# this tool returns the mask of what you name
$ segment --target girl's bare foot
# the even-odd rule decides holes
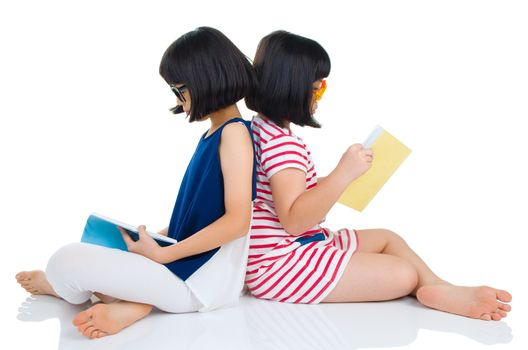
[[[17,281],[25,290],[33,295],[51,295],[60,298],[53,289],[49,283],[47,279],[44,271],[38,270],[32,271],[24,271],[17,274],[16,277]]]
[[[439,310],[472,318],[497,321],[507,316],[507,312],[511,311],[511,306],[505,303],[512,301],[512,296],[508,292],[485,286],[475,287],[469,287],[457,286],[446,283],[444,284],[427,285],[418,289],[416,296],[419,301],[426,306]]]
[[[117,333],[128,326],[148,315],[152,309],[152,305],[122,301],[109,304],[97,304],[84,311],[79,313],[73,320],[73,324],[83,335],[92,339],[99,338]]]

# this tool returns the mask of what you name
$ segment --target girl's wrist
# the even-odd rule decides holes
[[[337,166],[328,177],[332,177],[332,182],[344,190],[349,184],[352,181],[348,178],[350,177],[345,170],[341,167]]]
[[[164,247],[160,247],[158,250],[156,260],[158,263],[165,264],[170,263],[179,259],[179,257],[175,255],[175,248],[176,244],[175,244],[168,246]]]
[[[156,259],[155,257],[156,262],[160,263],[161,264],[165,264],[169,262],[168,260],[168,256],[167,252],[166,247],[159,247],[156,252]]]

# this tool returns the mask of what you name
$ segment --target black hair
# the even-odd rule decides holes
[[[168,84],[185,84],[191,98],[190,122],[196,121],[213,112],[233,104],[246,96],[255,88],[256,80],[253,68],[249,60],[226,36],[216,29],[208,27],[200,27],[183,35],[171,44],[165,52],[160,63],[159,73]],[[182,108],[175,107],[170,110],[174,113],[182,113]]]
[[[322,46],[313,40],[281,30],[273,32],[263,38],[259,43],[253,64],[257,77],[258,85],[252,94],[246,97],[246,104],[248,108],[258,112],[282,127],[286,120],[301,126],[321,127],[311,113],[311,104],[313,92],[313,83],[328,76],[330,72],[331,65],[329,56]]]

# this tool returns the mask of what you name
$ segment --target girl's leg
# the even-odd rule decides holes
[[[146,304],[151,304],[164,311],[175,313],[189,312],[196,311],[201,306],[185,283],[172,273],[164,266],[140,255],[90,244],[74,243],[61,248],[50,258],[46,271],[47,279],[57,294],[70,303],[79,304],[89,300],[94,292],[122,300]]]
[[[418,274],[418,282],[415,288],[410,294],[415,295],[418,289],[424,285],[441,284],[446,282],[438,277],[412,249],[407,244],[400,236],[391,231],[382,229],[371,229],[369,230],[357,230],[359,245],[358,252],[385,254],[396,256],[403,259],[412,265]]]
[[[32,271],[22,271],[16,275],[17,282],[28,292],[33,295],[48,295],[57,297],[62,299],[53,289],[47,279],[45,272],[41,270],[34,270]],[[94,292],[94,295],[104,303],[107,304],[112,303],[118,301],[118,299],[103,294],[98,292]]]
[[[400,258],[391,255],[383,254],[356,252],[350,259],[337,285],[322,302],[360,302],[390,300],[402,297],[407,295],[415,289],[418,279],[416,271],[411,264]]]
[[[93,339],[117,333],[122,329],[148,315],[152,309],[152,305],[122,301],[116,298],[111,297],[97,292],[93,293],[104,303],[114,305],[103,306],[102,304],[96,305],[83,312],[80,313],[74,318],[73,323],[83,335]],[[33,295],[50,295],[63,299],[53,289],[46,277],[45,271],[36,270],[34,271],[22,272],[16,275],[16,277],[22,287]]]
[[[95,292],[121,300],[110,304],[98,304],[78,314],[74,320],[74,324],[81,333],[93,338],[115,333],[150,313],[153,305],[166,312],[189,312],[196,311],[202,306],[192,294],[186,284],[162,265],[140,255],[88,244],[76,243],[63,247],[51,257],[47,267],[45,276],[56,294],[70,303],[79,304],[88,300]]]
[[[418,281],[409,294],[416,295],[418,300],[425,305],[440,310],[469,317],[490,320],[499,320],[506,315],[512,308],[503,302],[511,302],[511,296],[508,292],[484,286],[476,287],[466,287],[452,285],[436,276],[417,254],[413,252],[403,239],[391,231],[378,229],[379,230],[364,230],[358,231],[359,248],[355,255],[370,254],[392,255],[405,261],[412,266],[418,276]],[[353,256],[336,288],[327,298],[334,298],[334,291],[345,301],[348,292],[348,301],[360,301],[355,299],[358,293],[347,288],[355,288],[357,284],[363,283],[361,279],[371,274],[377,275],[382,280],[387,277],[378,272],[384,269],[382,265],[387,263],[379,259],[375,260],[381,265],[372,267]],[[386,288],[386,284],[382,283],[380,288]],[[353,264],[358,264],[356,268],[352,267]],[[403,269],[400,265],[396,269]]]

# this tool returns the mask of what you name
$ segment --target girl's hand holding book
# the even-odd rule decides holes
[[[138,227],[139,239],[136,241],[132,240],[125,230],[120,227],[118,227],[127,246],[129,252],[131,252],[142,255],[150,259],[159,263],[163,263],[161,257],[163,248],[159,246],[157,242],[146,232],[146,226],[140,225]]]
[[[346,150],[337,166],[341,170],[343,174],[349,182],[353,181],[369,170],[372,165],[373,157],[374,155],[372,150],[364,148],[361,144],[353,144]]]

